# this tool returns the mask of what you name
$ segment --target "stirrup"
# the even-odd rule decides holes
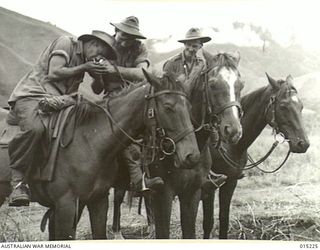
[[[145,178],[145,171],[142,176],[142,187],[141,192],[151,191],[150,190],[150,189],[146,187]]]
[[[18,188],[25,183],[22,182],[24,181],[20,181],[13,189],[17,189]]]

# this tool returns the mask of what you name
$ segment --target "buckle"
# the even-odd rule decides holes
[[[147,112],[147,117],[150,119],[154,118],[154,109],[153,108],[149,108]]]

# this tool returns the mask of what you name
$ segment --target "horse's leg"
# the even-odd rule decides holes
[[[56,239],[55,234],[55,217],[54,210],[52,210],[51,214],[50,212],[49,221],[48,227],[49,235],[49,241],[55,240]]]
[[[77,225],[79,223],[81,216],[83,212],[84,208],[86,205],[85,203],[80,201],[79,203],[78,210],[78,216],[77,220],[78,218]]]
[[[155,237],[155,225],[154,212],[152,208],[152,197],[148,194],[146,194],[142,197],[144,197],[145,204],[147,217],[149,229],[149,235],[146,237],[149,239],[154,239]]]
[[[106,231],[107,223],[108,203],[108,194],[107,194],[103,196],[99,196],[99,197],[89,201],[87,205],[89,212],[91,226],[92,234],[92,238],[95,239],[105,239],[107,238]]]
[[[220,224],[219,222],[220,227],[219,232],[219,238],[222,239],[227,239],[228,237],[229,217],[231,200],[235,189],[237,184],[237,179],[230,179],[232,180],[227,180],[227,181],[219,190],[219,218]]]
[[[76,233],[76,229],[77,219],[76,217],[77,213],[77,209],[79,201],[78,198],[73,195],[71,191],[66,193],[55,202],[54,211],[54,240],[70,240],[75,239]]]
[[[159,191],[152,196],[152,206],[154,213],[155,222],[156,234],[156,238],[159,239],[169,239],[170,235],[170,222],[172,206],[173,197],[174,197],[173,191],[169,188],[165,186],[164,190]]]
[[[204,230],[203,238],[205,239],[209,239],[213,228],[214,218],[214,203],[215,191],[206,191],[202,190],[202,195],[203,215],[203,232]]]
[[[7,196],[8,197],[10,195],[11,191],[11,186],[9,182],[0,182],[0,208],[4,202]]]
[[[186,192],[181,195],[179,195],[180,205],[181,224],[182,230],[182,235],[183,239],[195,239],[196,235],[195,234],[195,226],[197,213],[201,195],[201,190],[199,189],[192,193],[188,192]]]
[[[125,189],[115,188],[114,191],[114,204],[113,223],[112,228],[114,236],[114,239],[124,239],[120,229],[121,213],[121,205],[123,201],[125,194],[126,190]]]

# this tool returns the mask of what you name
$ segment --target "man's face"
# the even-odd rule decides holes
[[[124,32],[120,30],[116,31],[115,39],[118,45],[119,45],[123,47],[128,47],[132,46],[136,39],[136,37]]]
[[[95,58],[99,57],[108,58],[108,55],[110,55],[110,48],[105,45],[104,42],[100,41],[101,40],[93,39],[95,40],[91,40],[87,48],[85,58],[86,56],[87,60],[92,60]]]
[[[202,48],[202,44],[200,40],[190,40],[192,41],[187,41],[184,43],[185,47],[185,55],[188,57],[194,57],[196,54],[198,50]]]

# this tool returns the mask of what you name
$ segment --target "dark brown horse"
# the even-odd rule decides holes
[[[261,88],[246,95],[241,99],[241,103],[244,113],[242,120],[243,136],[237,144],[233,145],[223,145],[227,151],[227,155],[237,164],[229,165],[221,156],[215,147],[211,147],[212,165],[213,171],[226,174],[228,177],[226,184],[219,189],[219,218],[220,224],[219,239],[227,239],[229,219],[230,205],[233,194],[237,184],[238,178],[242,173],[242,171],[246,164],[248,156],[247,151],[250,146],[256,139],[268,123],[277,133],[282,133],[289,142],[291,152],[298,153],[305,153],[309,146],[309,142],[303,126],[301,114],[303,106],[301,101],[297,95],[297,90],[293,87],[292,77],[289,75],[285,81],[281,80],[277,81],[268,76],[269,85]],[[204,238],[209,239],[213,225],[213,211],[214,193],[203,192],[203,222]]]
[[[178,169],[174,167],[171,158],[164,159],[157,167],[151,167],[151,171],[154,176],[161,176],[165,181],[165,189],[150,197],[154,200],[153,209],[147,208],[148,224],[152,230],[154,221],[156,222],[156,238],[169,238],[170,230],[169,232],[172,199],[175,195],[179,195],[181,212],[181,222],[183,234],[183,238],[195,238],[195,225],[196,213],[199,201],[201,181],[208,173],[211,163],[207,142],[209,138],[210,132],[204,129],[205,126],[213,116],[219,120],[219,127],[220,133],[225,141],[229,143],[234,143],[238,141],[242,133],[239,121],[239,113],[240,107],[237,102],[240,98],[240,92],[243,87],[237,67],[240,59],[239,54],[234,54],[222,53],[212,57],[212,61],[208,62],[209,68],[200,75],[195,71],[184,84],[187,89],[187,93],[192,104],[192,115],[194,126],[198,128],[197,137],[198,144],[201,151],[201,162],[190,169]],[[122,188],[116,188],[114,198],[114,207],[113,230],[116,236],[121,239],[122,235],[120,229],[120,208],[125,192]],[[146,196],[146,205],[150,202],[148,198],[151,198]]]
[[[235,143],[240,139],[242,132],[240,121],[240,106],[238,102],[240,99],[240,92],[243,86],[237,67],[240,59],[240,56],[235,57],[226,53],[214,55],[212,66],[200,75],[189,76],[190,78],[185,84],[188,88],[187,92],[192,105],[192,113],[193,123],[197,131],[196,135],[201,157],[199,163],[195,164],[189,169],[183,168],[176,168],[171,158],[166,158],[150,167],[151,175],[157,176],[161,176],[165,183],[163,189],[152,196],[152,205],[154,213],[156,232],[156,238],[161,239],[168,239],[170,235],[170,222],[171,218],[172,202],[175,196],[178,196],[180,203],[180,213],[182,232],[182,238],[195,238],[195,224],[200,197],[201,187],[211,167],[211,159],[208,146],[209,137],[211,133],[210,122],[217,121],[217,126],[224,141],[228,143]]]
[[[114,162],[116,155],[132,141],[134,137],[144,132],[146,128],[146,119],[150,118],[150,111],[152,107],[158,126],[160,123],[166,134],[166,136],[176,141],[176,151],[174,157],[177,164],[189,165],[195,163],[199,157],[199,152],[189,115],[188,102],[183,91],[183,86],[172,81],[172,77],[166,76],[160,81],[144,71],[149,83],[145,82],[127,90],[118,96],[102,101],[99,105],[85,102],[77,106],[77,114],[82,114],[83,118],[77,124],[72,143],[59,153],[53,181],[49,182],[38,182],[30,181],[29,184],[34,201],[50,208],[46,215],[49,219],[49,240],[58,240],[75,239],[77,222],[80,216],[79,212],[83,206],[87,205],[89,212],[93,239],[106,239],[106,228],[108,204],[108,191],[113,184],[119,167]]]

